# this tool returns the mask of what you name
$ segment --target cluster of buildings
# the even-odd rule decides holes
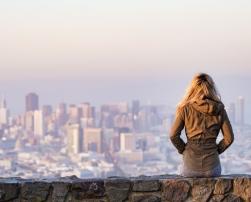
[[[39,106],[39,96],[35,93],[30,93],[25,96],[25,113],[11,117],[4,97],[0,103],[0,176],[17,176],[26,178],[31,177],[50,177],[76,175],[79,177],[104,177],[116,175],[123,176],[151,175],[171,173],[178,173],[181,161],[181,157],[177,152],[171,143],[168,137],[168,132],[174,117],[175,109],[164,105],[142,105],[139,100],[134,100],[130,103],[125,102],[111,103],[102,105],[98,108],[87,102],[76,104],[59,103],[56,107],[49,105]],[[251,130],[244,120],[244,98],[239,96],[236,103],[232,103],[226,108],[230,119],[233,124],[235,132],[239,135],[248,134]],[[246,164],[245,171],[251,169],[251,162]],[[223,161],[227,165],[229,156],[223,156]],[[225,172],[231,172],[229,166],[225,166]],[[248,155],[245,159],[248,161]]]
[[[244,113],[245,113],[244,106],[244,102],[245,102],[243,97],[241,96],[240,95],[237,99],[236,104],[235,102],[231,102],[226,108],[229,118],[232,124],[237,125],[235,124],[243,126],[245,124],[245,120]]]

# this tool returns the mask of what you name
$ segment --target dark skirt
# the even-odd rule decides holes
[[[192,170],[188,168],[184,165],[184,162],[182,166],[181,172],[180,174],[185,177],[217,177],[221,175],[221,165],[220,163],[215,167],[211,170],[205,171],[198,171]]]
[[[221,167],[216,143],[214,141],[210,142],[193,141],[189,141],[186,145],[185,150],[183,153],[183,164],[182,175],[187,176],[210,177],[217,176],[221,175]]]

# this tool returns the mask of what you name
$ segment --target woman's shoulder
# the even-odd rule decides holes
[[[189,107],[190,109],[192,105],[190,104],[192,103],[185,103],[187,104],[179,105],[177,108],[178,113],[179,112],[183,112],[189,110]]]
[[[183,105],[178,105],[176,109],[176,114],[180,114],[181,116],[186,117],[184,116],[188,113],[190,106],[190,105],[191,104],[187,103]]]

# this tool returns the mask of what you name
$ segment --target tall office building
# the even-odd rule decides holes
[[[136,147],[135,142],[135,138],[133,134],[131,133],[121,133],[120,136],[120,150],[121,152],[134,151]]]
[[[237,124],[242,125],[244,125],[245,122],[244,117],[244,111],[245,113],[244,109],[245,111],[244,106],[244,102],[245,102],[243,97],[241,96],[240,95],[237,99],[237,104],[236,108],[237,106],[236,113],[236,120]]]
[[[97,152],[98,153],[102,153],[103,151],[103,134],[101,128],[84,128],[84,151],[88,152],[89,151]]]
[[[93,115],[92,108],[89,102],[83,102],[85,103],[81,103],[79,106],[79,107],[81,110],[81,117],[88,118],[93,118]]]
[[[39,98],[37,94],[35,93],[30,93],[26,95],[25,100],[25,106],[26,112],[30,111],[34,111],[39,109]]]
[[[51,115],[53,111],[52,106],[50,105],[43,105],[42,109],[44,117],[45,116],[46,117]]]
[[[80,121],[83,128],[90,127],[94,127],[95,125],[94,119],[95,115],[95,108],[90,105],[90,103],[86,102],[79,104],[80,112],[81,116]]]
[[[70,124],[68,125],[67,126],[67,152],[70,154],[77,154],[82,152],[83,150],[83,131],[79,124]]]
[[[67,122],[67,105],[64,103],[59,103],[59,104],[56,108],[56,118],[57,124],[59,127],[63,125]]]
[[[33,134],[34,128],[34,113],[33,111],[29,111],[25,113],[24,120],[25,127],[26,131],[32,132]]]
[[[44,136],[45,131],[44,120],[43,111],[41,110],[35,110],[34,113],[34,135],[36,136],[40,136],[40,137]]]
[[[81,110],[79,107],[73,104],[71,104],[70,106],[69,104],[68,113],[69,117],[69,121],[72,123],[79,123],[80,120]]]
[[[132,103],[132,114],[134,115],[138,115],[138,114],[140,110],[140,101],[138,100],[133,100]]]
[[[5,98],[3,97],[0,104],[0,124],[2,125],[6,125],[8,124],[9,116],[9,109],[8,111],[7,106]]]

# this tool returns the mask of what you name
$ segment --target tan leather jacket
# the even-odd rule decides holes
[[[175,119],[170,132],[170,138],[172,142],[177,149],[179,153],[183,154],[183,159],[186,166],[192,169],[202,171],[210,170],[219,163],[219,159],[218,155],[225,151],[231,144],[234,140],[234,136],[232,128],[224,106],[221,102],[217,102],[209,99],[202,99],[195,102],[191,104],[187,104],[185,107],[177,109]],[[182,131],[185,126],[185,130],[187,138],[187,143],[184,142],[180,137]],[[216,145],[216,139],[220,131],[221,130],[223,135],[223,139]]]

